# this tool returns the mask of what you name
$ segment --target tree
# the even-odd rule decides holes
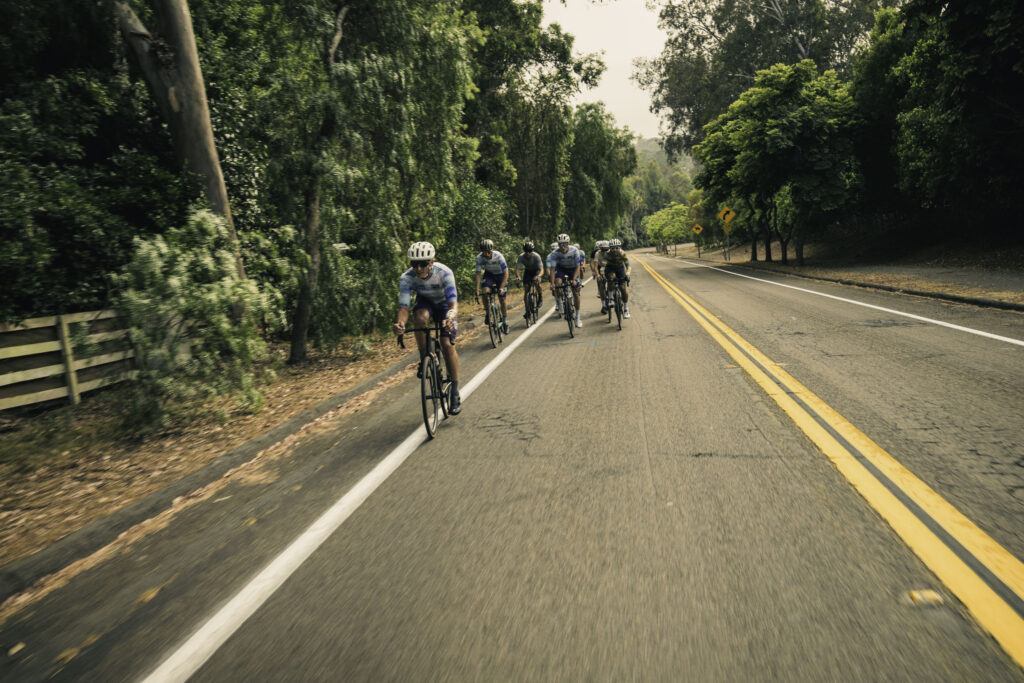
[[[574,113],[572,145],[569,150],[569,164],[570,174],[565,190],[567,228],[574,238],[582,244],[614,231],[629,202],[623,180],[636,169],[636,155],[632,143],[633,137],[629,130],[615,128],[614,120],[601,103],[580,105]]]
[[[756,72],[777,63],[790,64],[809,58],[824,69],[847,70],[853,48],[872,26],[873,10],[867,2],[835,3],[822,0],[738,0],[672,0],[661,7],[660,24],[669,35],[660,58],[640,61],[633,78],[652,93],[652,109],[666,117],[667,133],[664,139],[665,150],[672,156],[691,149],[703,139],[703,126],[725,111],[739,95],[753,84]]]
[[[787,261],[787,244],[793,235],[799,235],[797,257],[802,264],[803,237],[827,216],[845,203],[856,181],[853,153],[854,107],[846,85],[841,83],[833,70],[819,75],[813,62],[806,60],[792,66],[778,65],[758,73],[754,87],[743,93],[727,112],[706,127],[705,141],[694,150],[704,166],[695,183],[722,204],[731,197],[741,198],[759,224],[766,244],[766,260],[771,260],[770,238],[773,233],[783,245],[782,260]],[[781,192],[796,219],[788,225],[780,226],[777,212]]]
[[[215,144],[202,74],[189,10],[186,0],[158,0],[157,13],[161,36],[155,37],[148,31],[128,4],[120,0],[111,0],[124,39],[131,47],[162,114],[170,129],[179,163],[183,170],[196,174],[201,180],[205,196],[214,211],[225,218],[233,239],[237,242],[226,187]],[[244,278],[244,269],[239,250],[236,263],[239,275]]]

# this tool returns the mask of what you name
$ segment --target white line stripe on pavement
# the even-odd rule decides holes
[[[222,607],[195,630],[193,634],[166,656],[155,670],[142,680],[146,683],[183,682],[199,669],[219,648],[348,518],[426,439],[425,427],[420,426],[389,454],[370,472],[305,530],[282,552],[258,573]],[[526,329],[468,382],[460,392],[463,399],[468,398],[508,356],[549,318],[555,310],[553,306],[535,325]]]
[[[713,266],[680,259],[684,263],[714,270],[739,277],[753,280],[764,283],[787,288],[865,307],[961,331],[1024,347],[1024,341],[950,323],[858,301],[786,284],[739,273]]]

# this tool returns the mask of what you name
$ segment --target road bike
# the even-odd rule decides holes
[[[612,292],[609,296],[609,301],[606,301],[607,308],[608,322],[610,323],[613,309],[617,319],[618,330],[622,330],[622,323],[624,307],[623,300],[623,289],[628,282],[614,278],[610,280],[606,280],[606,292],[611,288]]]
[[[539,303],[540,297],[539,288],[539,284],[533,282],[527,283],[524,298],[525,316],[527,327],[537,322],[539,314]]]
[[[418,374],[420,378],[422,407],[424,423],[429,437],[434,438],[441,419],[448,417],[452,382],[441,353],[441,322],[436,320],[432,327],[419,327],[406,329],[402,335],[398,335],[398,344],[405,349],[404,336],[416,332],[427,332],[426,352],[420,362]]]
[[[499,343],[502,343],[502,330],[500,318],[500,307],[497,301],[497,295],[493,293],[489,295],[483,295],[486,302],[485,309],[485,323],[488,327],[492,348],[496,348]]]
[[[575,322],[576,316],[572,293],[574,288],[569,284],[564,284],[555,287],[556,293],[562,303],[562,312],[568,324],[569,333],[571,338],[574,338]]]

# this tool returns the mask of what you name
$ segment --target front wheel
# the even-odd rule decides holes
[[[441,418],[441,406],[442,400],[440,388],[441,382],[438,363],[432,354],[427,354],[421,362],[421,395],[424,424],[429,437],[433,439]]]
[[[617,320],[618,329],[622,330],[622,318],[623,308],[621,294],[621,290],[616,286],[614,297],[614,307]]]
[[[571,296],[565,298],[563,308],[566,313],[566,320],[568,324],[569,333],[571,338],[574,338],[575,320],[575,311]]]

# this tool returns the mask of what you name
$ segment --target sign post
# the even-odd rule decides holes
[[[731,244],[730,240],[731,222],[736,215],[736,212],[727,206],[723,206],[721,210],[718,212],[717,217],[724,222],[723,230],[726,234],[726,248],[725,253],[727,262],[729,259],[729,255]]]
[[[700,235],[703,230],[702,226],[698,224],[694,224],[693,231],[695,235]],[[698,260],[700,257],[700,246],[699,242],[695,239],[695,243],[697,247],[698,255]]]

